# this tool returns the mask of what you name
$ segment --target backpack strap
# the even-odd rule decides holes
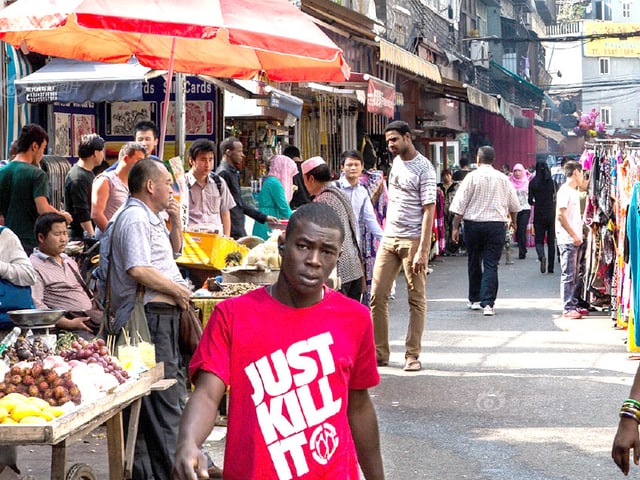
[[[222,195],[222,180],[218,174],[213,171],[211,171],[209,175],[214,181],[218,189],[219,194]]]

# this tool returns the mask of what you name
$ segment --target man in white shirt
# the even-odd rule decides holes
[[[369,194],[364,186],[360,182],[360,177],[363,171],[364,163],[362,156],[357,150],[350,150],[343,153],[341,157],[341,165],[343,174],[338,181],[340,189],[350,200],[354,213],[358,236],[357,242],[362,244],[362,238],[366,230],[370,232],[379,242],[382,238],[383,232],[377,220]]]
[[[467,307],[473,310],[482,310],[484,316],[491,316],[495,314],[494,306],[498,290],[498,265],[503,249],[507,223],[510,221],[512,226],[516,224],[516,216],[521,207],[516,192],[508,177],[494,167],[495,152],[492,146],[483,146],[478,149],[477,158],[478,168],[467,175],[460,185],[450,206],[450,212],[455,214],[452,229],[452,241],[459,242],[459,225],[464,219],[464,238],[468,253],[468,277],[469,287]]]
[[[575,161],[568,161],[564,167],[566,182],[559,188],[556,198],[556,239],[560,256],[561,276],[560,290],[563,303],[563,318],[579,319],[583,316],[578,309],[578,301],[574,294],[579,272],[577,261],[579,248],[583,241],[582,222],[580,211],[580,195],[578,190],[583,181],[583,170],[581,164]]]
[[[231,229],[231,222],[230,211],[236,204],[224,180],[212,171],[215,148],[214,143],[205,139],[197,139],[191,145],[188,152],[188,157],[191,168],[185,175],[189,191],[189,225],[197,224],[210,226],[213,230],[230,237]]]

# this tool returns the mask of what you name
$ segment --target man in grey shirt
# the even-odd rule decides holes
[[[184,378],[180,364],[178,336],[181,311],[187,308],[191,293],[180,273],[174,259],[183,245],[178,203],[172,197],[172,176],[163,164],[148,158],[137,162],[131,169],[128,180],[131,196],[110,221],[102,241],[100,270],[107,273],[107,261],[110,265],[109,280],[112,306],[115,311],[116,326],[123,327],[133,310],[137,285],[145,287],[144,297],[145,311],[152,341],[155,346],[156,362],[164,362],[165,378],[174,379],[178,382],[167,390],[154,392],[143,398],[134,462],[133,479],[170,480],[181,412],[181,403],[186,394]],[[164,209],[167,213],[172,227],[169,231],[157,214]]]
[[[385,132],[388,150],[395,156],[389,176],[389,201],[383,237],[375,261],[372,284],[371,307],[378,365],[385,366],[389,363],[390,351],[388,333],[389,322],[388,303],[393,282],[402,268],[406,278],[408,287],[409,321],[405,347],[404,371],[417,371],[421,369],[419,358],[426,313],[426,279],[436,198],[436,175],[431,162],[417,151],[412,143],[410,127],[405,121],[393,121],[386,127]]]

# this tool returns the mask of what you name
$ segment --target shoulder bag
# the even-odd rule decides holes
[[[179,346],[181,354],[187,356],[192,356],[196,348],[202,337],[203,331],[202,325],[201,310],[196,307],[192,300],[190,301],[187,309],[183,310],[180,318],[179,341]]]

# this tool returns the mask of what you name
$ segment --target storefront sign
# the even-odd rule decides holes
[[[600,21],[585,21],[585,35],[588,37],[597,37],[589,41],[587,41],[584,46],[585,56],[590,57],[620,57],[635,58],[640,56],[640,38],[632,35],[626,36],[626,34],[637,33],[640,28],[640,24],[636,23],[602,22]],[[603,38],[597,38],[598,35],[607,35]]]
[[[395,87],[392,85],[375,78],[370,77],[368,81],[367,102],[367,111],[371,113],[379,114],[389,118],[393,118],[396,96]]]
[[[303,100],[272,88],[269,91],[269,102],[268,106],[272,108],[277,108],[289,113],[297,118],[300,118],[302,112]]]

